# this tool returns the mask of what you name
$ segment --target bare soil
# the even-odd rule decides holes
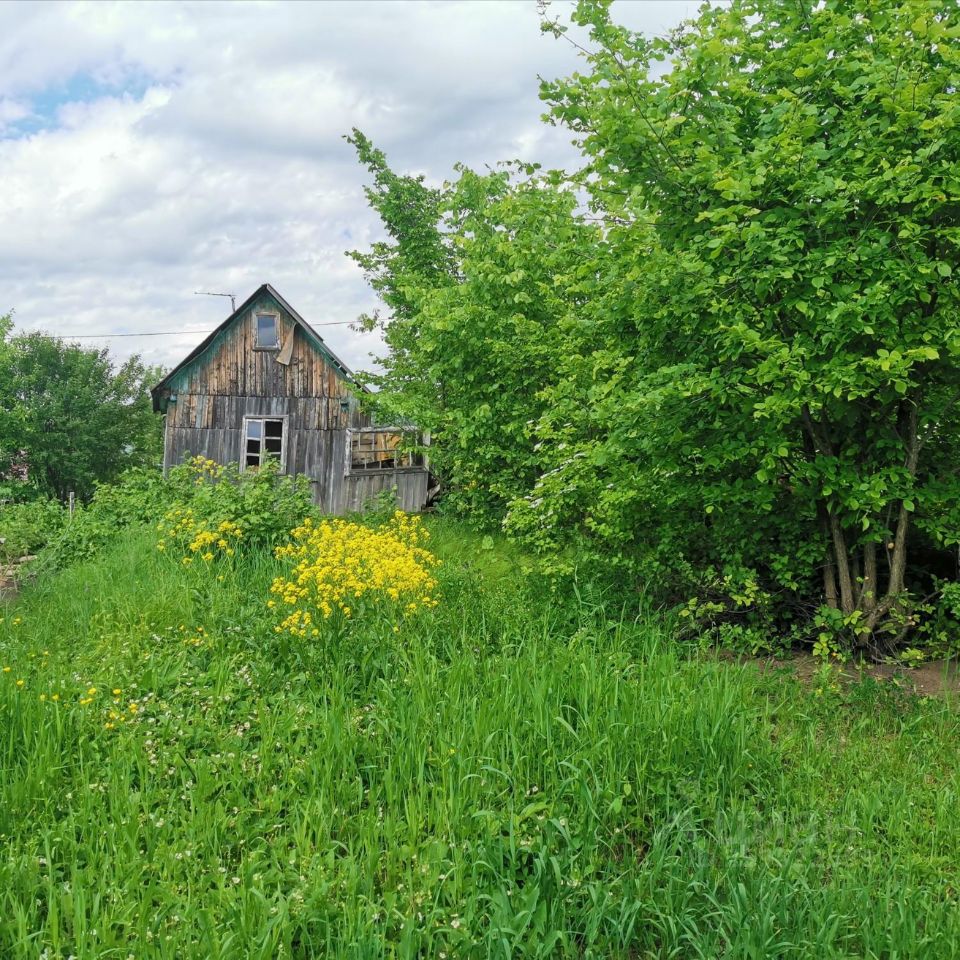
[[[915,667],[909,667],[897,664],[849,663],[842,666],[840,673],[841,682],[854,683],[867,676],[882,682],[888,682],[917,695],[929,697],[956,695],[960,690],[960,664],[955,660],[940,659],[923,663]],[[788,657],[777,657],[761,658],[755,661],[763,672],[774,671],[791,672],[804,683],[811,683],[821,665],[811,654],[798,652]],[[735,658],[745,662],[744,658]]]

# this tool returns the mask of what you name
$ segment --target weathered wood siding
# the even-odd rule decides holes
[[[361,511],[366,504],[375,500],[385,491],[395,488],[397,505],[405,511],[416,511],[422,509],[426,501],[428,483],[428,472],[421,468],[401,468],[394,471],[387,470],[360,475],[351,475],[344,478],[343,512]]]
[[[420,510],[426,501],[427,473],[424,469],[401,469],[360,476],[344,476],[348,429],[369,426],[369,418],[359,412],[349,384],[304,330],[271,298],[265,296],[219,334],[206,350],[178,372],[169,385],[171,395],[166,414],[164,465],[166,469],[192,455],[202,455],[221,463],[242,462],[244,450],[243,424],[246,416],[286,417],[284,472],[303,474],[311,480],[315,502],[328,512],[339,514],[358,510],[382,492],[396,486],[398,505],[407,510]],[[255,316],[261,312],[279,313],[278,331],[281,345],[294,338],[290,364],[278,363],[277,351],[255,349]]]

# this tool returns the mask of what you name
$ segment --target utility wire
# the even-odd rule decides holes
[[[157,332],[98,334],[51,334],[38,331],[24,331],[28,333],[40,333],[40,335],[52,338],[72,340],[79,339],[96,339],[130,337],[177,336],[185,336],[191,334],[206,334],[214,332],[213,330],[189,330],[185,331]],[[356,321],[337,321],[311,324],[311,327],[320,327],[351,324]]]

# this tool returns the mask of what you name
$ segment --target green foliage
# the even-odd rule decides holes
[[[575,131],[587,161],[592,201],[610,220],[607,295],[593,302],[593,350],[567,350],[569,375],[553,391],[540,435],[567,439],[566,454],[512,522],[525,533],[547,509],[568,528],[575,512],[604,549],[641,557],[637,570],[683,580],[689,563],[752,568],[767,588],[836,605],[849,623],[845,641],[880,647],[900,636],[887,621],[908,618],[908,530],[917,524],[939,543],[957,542],[956,399],[960,392],[960,303],[951,265],[958,261],[956,203],[960,149],[956,87],[960,74],[957,9],[922,2],[805,4],[743,0],[708,10],[666,38],[646,39],[612,23],[606,4],[581,3],[575,18],[591,30],[590,70],[543,87],[556,119]],[[599,403],[581,403],[592,388]]]
[[[0,563],[34,553],[49,542],[62,527],[66,517],[66,509],[56,501],[44,499],[36,499],[22,503],[12,503],[0,504]]]
[[[308,481],[302,477],[280,476],[274,464],[267,464],[258,471],[239,472],[236,465],[221,466],[203,458],[194,459],[170,470],[165,479],[159,471],[142,468],[126,471],[116,484],[98,485],[89,504],[78,507],[73,517],[49,544],[38,560],[41,570],[60,568],[96,556],[126,528],[147,524],[155,526],[169,514],[189,510],[197,520],[215,526],[225,520],[238,524],[244,532],[245,541],[258,547],[277,544],[294,527],[313,511]]]
[[[127,527],[99,557],[28,586],[16,603],[0,609],[0,719],[0,955],[7,957],[144,958],[352,957],[570,958],[635,956],[804,958],[953,956],[960,952],[960,848],[957,713],[944,702],[909,699],[870,682],[844,689],[828,664],[813,689],[736,664],[685,658],[659,623],[609,610],[586,590],[559,596],[517,572],[524,557],[495,537],[492,550],[474,533],[446,521],[430,541],[443,552],[441,605],[400,633],[358,622],[349,644],[282,646],[263,604],[278,566],[268,549],[252,549],[204,591],[195,590],[197,574],[156,552],[154,530]]]
[[[351,514],[346,518],[357,522],[365,522],[372,526],[377,526],[388,522],[397,510],[397,494],[396,487],[380,491],[377,495],[370,497],[363,503],[361,511]]]
[[[308,478],[301,475],[281,475],[277,462],[269,461],[258,469],[241,471],[236,463],[221,465],[201,457],[196,457],[170,471],[167,483],[166,513],[189,510],[196,520],[213,529],[225,520],[235,524],[243,531],[244,543],[253,546],[273,546],[285,540],[292,529],[315,512]]]
[[[77,505],[73,516],[64,523],[57,536],[48,541],[38,560],[39,571],[45,572],[64,567],[81,560],[94,558],[120,535],[125,528],[155,522],[165,508],[170,491],[159,469],[135,468],[125,472],[115,484],[101,484],[96,487],[89,503]]]
[[[372,401],[383,418],[414,422],[431,433],[431,465],[447,485],[447,506],[483,524],[500,521],[508,503],[531,488],[542,462],[529,428],[545,407],[540,392],[555,379],[565,345],[564,325],[570,308],[590,285],[591,257],[600,237],[599,230],[573,215],[577,202],[576,189],[526,168],[481,174],[459,167],[457,181],[440,191],[427,189],[420,180],[396,175],[387,169],[385,158],[357,133],[358,156],[375,177],[367,196],[396,243],[376,245],[370,254],[353,253],[392,312],[380,322],[390,352],[382,361],[386,372],[374,379],[381,390]]]
[[[97,483],[112,481],[131,466],[156,465],[162,458],[162,423],[152,411],[148,388],[159,372],[145,366],[134,356],[115,369],[106,350],[87,349],[37,332],[8,338],[10,327],[9,321],[0,325],[0,442],[0,476],[10,478],[26,470],[29,487],[42,495],[64,500],[72,490],[82,499],[91,496]]]
[[[922,642],[927,657],[957,659],[960,655],[960,583],[953,581],[940,581],[936,583],[937,592],[916,606],[915,615],[920,622],[918,637]],[[901,658],[910,651],[900,651]],[[908,657],[907,663],[914,658]]]
[[[666,37],[646,38],[612,22],[609,3],[582,0],[573,18],[591,33],[584,71],[542,86],[553,120],[576,136],[586,167],[570,179],[523,168],[481,176],[466,170],[440,191],[389,172],[383,156],[360,139],[357,150],[376,180],[369,196],[394,241],[359,259],[392,311],[384,326],[391,349],[377,404],[396,405],[434,433],[433,459],[456,509],[486,523],[505,518],[509,531],[542,553],[557,573],[602,569],[626,585],[649,584],[671,602],[708,598],[713,581],[734,571],[770,597],[774,623],[813,640],[818,607],[839,611],[837,644],[882,654],[903,642],[921,614],[917,594],[927,573],[910,559],[912,546],[952,547],[960,541],[960,484],[954,466],[960,453],[960,295],[957,288],[960,145],[960,15],[955,7],[919,0],[798,3],[793,0],[742,0],[708,8]]]

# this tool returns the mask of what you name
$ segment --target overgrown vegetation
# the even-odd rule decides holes
[[[368,195],[390,239],[356,256],[390,313],[376,317],[391,350],[372,401],[396,423],[414,422],[433,433],[432,461],[445,483],[447,517],[410,518],[382,505],[376,517],[318,518],[303,480],[196,459],[164,476],[148,468],[141,369],[40,337],[0,342],[0,496],[25,499],[0,513],[0,562],[39,549],[35,579],[0,610],[0,956],[14,958],[493,958],[538,957],[919,958],[960,956],[960,732],[955,702],[907,697],[895,683],[840,682],[833,662],[854,652],[955,655],[960,634],[960,588],[941,551],[960,542],[956,471],[960,336],[956,281],[960,155],[958,8],[934,2],[735,0],[662,39],[646,40],[613,24],[607,3],[580,0],[575,18],[591,35],[585,72],[543,87],[553,120],[575,132],[586,165],[574,176],[516,165],[438,188],[396,173],[360,131],[350,138],[374,179]],[[756,653],[802,640],[826,661],[808,684],[714,656],[712,641]],[[85,495],[72,519],[54,498],[70,488]],[[103,410],[96,444],[77,418]]]
[[[464,169],[442,190],[390,171],[384,156],[358,133],[352,139],[374,179],[368,195],[392,239],[357,257],[391,312],[380,321],[389,345],[382,400],[433,431],[435,464],[450,488],[449,505],[481,524],[500,523],[564,571],[576,562],[687,605],[698,626],[752,649],[764,635],[818,643],[818,651],[888,653],[928,620],[943,579],[957,576],[950,552],[960,539],[957,399],[960,395],[958,263],[960,24],[956,5],[935,2],[743,0],[708,10],[666,37],[647,39],[615,24],[608,3],[581,0],[573,19],[590,33],[582,72],[542,86],[552,122],[569,127],[583,153],[583,170],[571,175],[515,167],[482,175]],[[544,26],[564,43],[565,25],[545,19]]]
[[[34,499],[25,502],[0,506],[0,563],[17,559],[34,553],[53,539],[64,524],[67,512],[58,501],[47,499]]]
[[[430,603],[412,616],[389,594],[395,576],[422,583],[402,552],[366,551],[360,527],[329,569],[330,545],[307,524],[291,543],[307,565],[291,576],[290,558],[272,552],[270,538],[247,538],[236,489],[205,462],[173,478],[167,500],[198,517],[192,538],[174,548],[166,527],[132,521],[101,542],[96,557],[43,577],[0,612],[0,953],[11,958],[202,957],[566,957],[638,955],[701,957],[946,957],[960,950],[957,716],[949,702],[913,700],[868,682],[841,691],[827,677],[813,688],[697,654],[677,643],[664,621],[613,605],[583,583],[558,592],[511,546],[447,521],[431,521]],[[271,605],[277,583],[328,583],[368,589],[352,617],[315,617],[320,632],[276,630],[291,607]],[[191,545],[230,516],[240,531],[233,554]],[[150,515],[155,509],[150,485],[98,498]],[[414,525],[401,537],[423,551],[423,532]]]

